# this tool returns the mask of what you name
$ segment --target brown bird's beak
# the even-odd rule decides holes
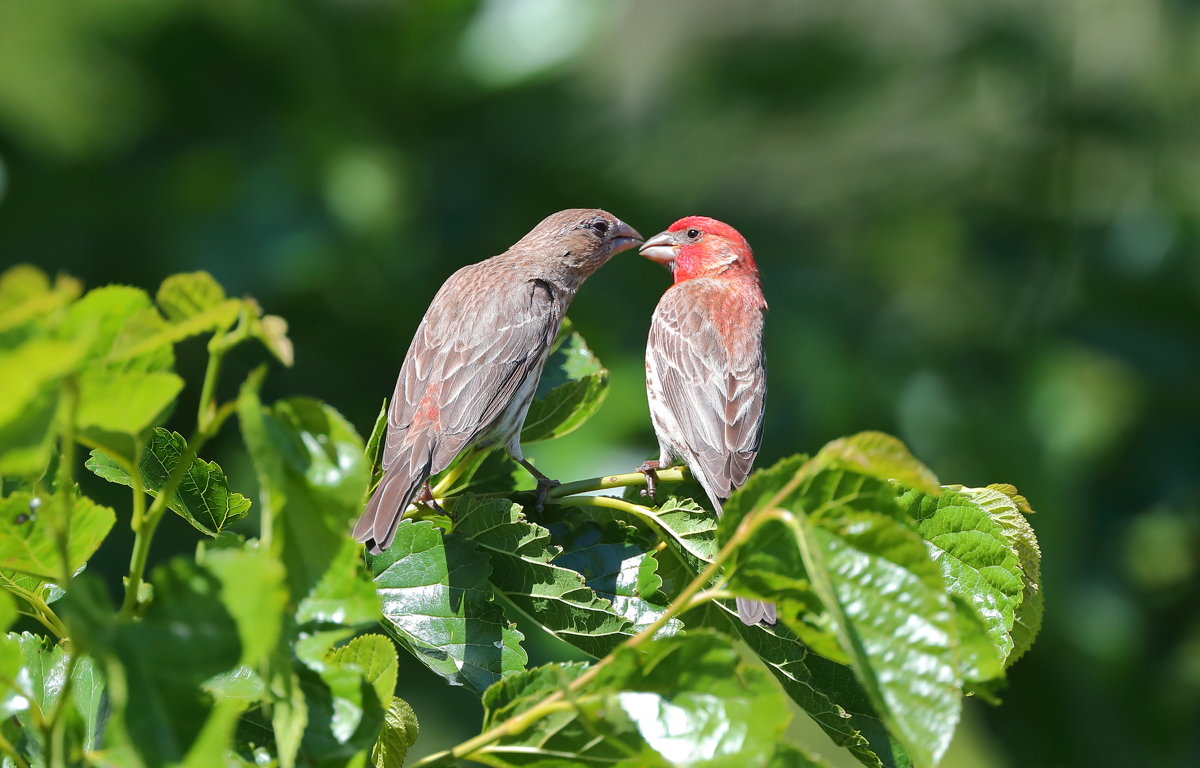
[[[616,229],[613,233],[613,248],[612,253],[618,253],[638,245],[644,241],[644,238],[634,229],[622,221],[618,220]]]
[[[645,241],[640,248],[640,255],[650,260],[666,265],[670,264],[676,259],[675,242],[671,232],[665,231]]]

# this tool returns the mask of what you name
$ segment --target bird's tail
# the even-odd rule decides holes
[[[417,492],[430,476],[431,457],[427,454],[422,457],[410,456],[408,461],[398,461],[388,468],[365,507],[353,530],[354,538],[365,543],[372,554],[379,554],[390,546],[403,512],[408,506]]]
[[[738,597],[735,602],[740,620],[748,626],[753,626],[761,622],[774,625],[777,619],[776,612],[776,606],[772,603],[753,600],[746,598]]]

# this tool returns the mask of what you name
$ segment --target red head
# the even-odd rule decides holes
[[[715,219],[701,216],[688,216],[677,221],[665,231],[645,241],[639,252],[645,257],[671,267],[676,283],[700,277],[743,276],[757,279],[758,274],[750,246],[742,235],[732,227]]]

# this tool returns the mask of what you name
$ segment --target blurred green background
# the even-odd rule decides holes
[[[606,207],[649,236],[686,214],[707,214],[734,224],[754,245],[769,301],[770,398],[761,465],[857,430],[895,432],[948,483],[1014,482],[1032,501],[1045,557],[1046,626],[1035,649],[1013,669],[1001,708],[971,703],[947,766],[1200,766],[1200,15],[1200,4],[1181,0],[808,0],[804,2],[619,2],[604,0],[185,2],[181,0],[0,0],[0,267],[25,260],[97,285],[119,281],[152,289],[169,273],[202,269],[290,320],[298,364],[271,375],[271,395],[310,393],[338,406],[365,434],[391,385],[413,329],[440,282],[459,266],[501,251],[545,215],[562,207]],[[567,439],[527,451],[551,474],[567,479],[629,469],[654,451],[642,387],[641,355],[650,314],[670,275],[626,252],[589,281],[571,314],[614,377],[601,416]],[[401,691],[422,718],[421,754],[475,733],[478,704],[411,663],[402,669]],[[243,488],[253,484],[232,427],[213,451]],[[193,531],[179,520],[166,525],[156,557],[194,547]],[[105,548],[118,575],[130,544],[116,536]]]

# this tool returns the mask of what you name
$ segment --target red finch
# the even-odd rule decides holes
[[[419,326],[403,362],[389,410],[381,479],[352,533],[376,554],[390,546],[402,513],[421,489],[429,497],[428,477],[445,469],[460,452],[469,447],[500,446],[538,478],[541,495],[553,483],[522,458],[520,433],[549,351],[571,301],[583,281],[613,255],[641,243],[641,235],[610,213],[596,209],[571,209],[552,214],[502,254],[458,270],[441,286]]]
[[[749,243],[732,227],[709,217],[685,217],[642,244],[641,255],[671,267],[675,283],[664,293],[653,315],[646,353],[647,391],[652,421],[660,447],[660,459],[643,464],[651,496],[655,471],[681,459],[704,489],[719,516],[723,501],[745,482],[760,445],[764,412],[766,363],[762,345],[763,319],[767,307]],[[776,622],[775,605],[737,598],[739,618],[748,625]]]

